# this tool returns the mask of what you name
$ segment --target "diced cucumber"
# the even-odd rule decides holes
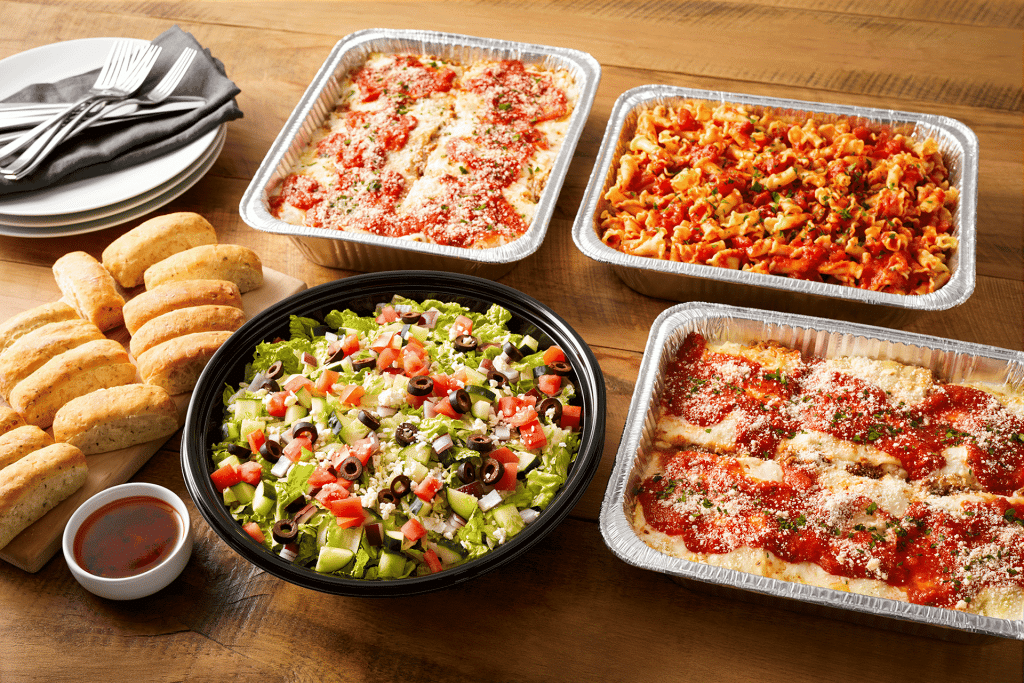
[[[325,397],[313,397],[311,400],[311,406],[309,410],[309,414],[314,415],[327,414],[329,411],[328,403]]]
[[[331,547],[348,549],[354,553],[360,548],[363,534],[363,527],[359,526],[345,528],[341,528],[332,523],[327,534],[326,545]]]
[[[260,516],[268,516],[274,509],[276,499],[276,495],[273,486],[269,485],[263,480],[256,486],[252,502],[254,513]]]
[[[476,497],[469,493],[463,492],[451,487],[446,488],[448,502],[453,511],[465,519],[468,520],[478,508],[478,502]]]
[[[234,455],[230,455],[218,462],[218,468],[222,467],[228,464],[236,466],[240,465],[241,463],[238,457]]]
[[[448,566],[456,564],[460,562],[468,556],[468,551],[458,542],[442,538],[435,542],[430,542],[427,546],[433,548],[444,565]]]
[[[247,418],[259,418],[263,413],[263,406],[262,401],[255,399],[250,399],[238,398],[234,404],[235,420],[243,420]]]
[[[506,503],[493,509],[494,520],[506,531],[507,537],[513,537],[525,528],[525,524],[522,519],[515,504],[511,503]]]
[[[426,342],[430,332],[429,328],[418,325],[410,325],[409,330],[409,334],[421,342],[425,343]]]
[[[230,488],[234,494],[236,501],[243,505],[250,503],[254,497],[256,487],[246,482],[240,482]]]
[[[372,430],[357,419],[341,413],[336,413],[341,426],[339,435],[348,445],[352,445],[357,441],[366,437]]]
[[[431,449],[430,445],[422,442],[417,442],[406,447],[401,451],[401,455],[405,458],[407,463],[419,463],[426,466],[430,461],[431,457]]]
[[[232,442],[237,442],[241,439],[239,426],[237,422],[230,421],[225,424],[224,440]]]
[[[383,551],[380,558],[378,568],[378,576],[382,578],[399,578],[405,575],[407,562],[404,556],[395,552]]]
[[[486,375],[473,368],[464,367],[466,389],[468,391],[470,386],[479,386],[484,384],[488,381]]]
[[[474,384],[468,384],[466,387],[466,391],[471,395],[472,400],[482,399],[493,403],[497,398],[497,394],[488,387]]]
[[[312,404],[312,395],[306,386],[302,386],[295,393],[298,403],[308,410]]]
[[[225,505],[230,507],[232,505],[238,502],[234,492],[230,487],[223,490],[222,495],[223,500]]]
[[[243,440],[247,439],[249,434],[255,431],[263,431],[266,425],[264,419],[254,418],[246,418],[241,421],[240,426],[240,438]]]
[[[339,548],[327,546],[321,546],[316,564],[315,571],[322,573],[328,573],[337,571],[341,569],[351,561],[355,554],[353,551],[347,548]]]
[[[536,339],[529,335],[525,335],[520,344],[519,349],[523,354],[524,356],[536,353],[539,347],[539,343]]]
[[[410,505],[410,509],[411,513],[421,518],[429,515],[433,508],[433,504],[424,501],[416,496]]]
[[[411,468],[412,472],[408,475],[412,481],[419,483],[430,473],[427,467],[421,463],[415,461],[411,462],[406,462]]]
[[[472,403],[471,411],[473,416],[484,421],[488,420],[491,413],[491,403],[486,400],[479,400]]]
[[[393,551],[400,551],[405,540],[404,533],[399,530],[386,530],[383,537],[383,544],[385,549]]]
[[[287,407],[284,418],[285,424],[290,424],[307,416],[308,412],[307,408],[300,404],[297,403]]]
[[[535,468],[540,464],[542,459],[538,454],[528,451],[516,451],[516,454],[519,458],[519,462],[517,470],[517,477],[525,477],[526,473]]]

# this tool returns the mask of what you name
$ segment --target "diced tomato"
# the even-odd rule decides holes
[[[564,405],[562,411],[562,416],[560,422],[560,427],[564,429],[571,429],[573,430],[579,428],[581,417],[581,406],[569,405]]]
[[[254,486],[259,484],[262,474],[262,468],[259,462],[249,461],[239,465],[240,476],[241,480]]]
[[[443,397],[448,395],[451,390],[458,387],[453,383],[453,379],[444,374],[435,374],[431,376],[433,383],[433,393],[434,395]]]
[[[473,321],[465,315],[458,315],[453,324],[450,333],[453,338],[457,336],[465,334],[466,335],[472,334],[473,325]]]
[[[287,381],[283,387],[283,389],[292,393],[296,392],[301,388],[305,387],[312,393],[315,387],[313,382],[307,378],[301,375],[295,375]]]
[[[365,466],[374,452],[375,451],[374,444],[375,442],[368,438],[363,438],[365,439],[356,440],[352,445],[351,451],[359,460]]]
[[[537,419],[532,422],[519,426],[520,437],[526,447],[530,449],[535,449],[544,447],[547,442],[542,426]]]
[[[242,529],[256,541],[262,545],[265,541],[265,537],[258,523],[254,522],[248,522],[242,526]]]
[[[561,390],[561,377],[553,374],[545,374],[537,378],[537,386],[540,391],[550,396],[558,394]]]
[[[310,486],[314,488],[319,488],[328,483],[336,482],[338,478],[322,467],[316,467],[310,475],[307,481]]]
[[[448,397],[444,397],[435,403],[435,409],[438,414],[444,415],[453,419],[461,419],[463,415],[459,413],[452,407]]]
[[[377,369],[380,371],[384,371],[392,366],[399,355],[400,352],[390,347],[385,347],[379,353],[377,359]]]
[[[406,403],[411,406],[415,408],[420,408],[423,404],[430,396],[416,396],[407,393],[405,397]]]
[[[218,490],[223,491],[237,484],[241,481],[241,473],[240,468],[230,463],[224,465],[211,474],[211,479],[214,485]]]
[[[364,517],[337,517],[337,525],[341,528],[351,528],[362,525]]]
[[[502,462],[504,469],[504,473],[501,479],[493,485],[496,490],[510,491],[515,490],[517,482],[517,474],[519,462],[518,456],[508,448],[502,447],[489,452],[486,456]]]
[[[513,396],[501,396],[498,402],[499,408],[504,417],[508,418],[515,414],[519,406],[520,402],[518,398]]]
[[[398,319],[399,315],[395,308],[390,305],[384,306],[379,315],[375,319],[378,324],[382,324],[394,322]]]
[[[358,520],[352,526],[361,523],[365,516],[360,497],[354,496],[349,496],[349,497],[338,499],[331,498],[322,502],[335,516],[339,518],[339,526],[342,519],[348,520],[353,519]]]
[[[354,333],[345,336],[341,345],[346,356],[356,352],[360,349],[358,334]]]
[[[332,370],[324,370],[315,383],[316,394],[325,395],[330,393],[333,386],[337,381],[339,376],[339,372]]]
[[[311,440],[305,436],[301,436],[291,440],[282,450],[282,455],[293,462],[298,462],[301,458],[302,450],[304,449],[312,452],[313,448]]]
[[[532,403],[520,402],[516,409],[515,413],[505,419],[510,425],[521,427],[524,425],[536,422],[538,418],[535,406]]]
[[[342,500],[349,498],[349,490],[341,484],[343,480],[339,480],[334,482],[330,482],[323,485],[315,497],[319,501],[326,507],[333,511],[332,506]]]
[[[432,548],[425,551],[423,558],[428,567],[432,573],[437,573],[443,570],[443,566],[436,552]]]
[[[422,480],[420,484],[415,487],[414,492],[418,497],[426,502],[430,502],[436,494],[443,486],[443,482],[437,479],[433,475],[429,475]]]
[[[282,417],[286,415],[287,407],[285,401],[289,393],[286,391],[282,391],[271,394],[267,404],[267,409],[268,415],[275,417]]]
[[[545,350],[542,356],[542,360],[545,365],[555,362],[561,362],[566,360],[564,352],[557,346],[551,346]]]
[[[247,440],[253,453],[258,453],[266,441],[265,433],[261,430],[258,429],[248,433]]]
[[[409,540],[415,542],[426,535],[427,531],[416,517],[411,517],[401,528],[403,535]]]
[[[395,332],[384,332],[373,341],[370,345],[370,349],[378,353],[379,354],[383,349],[391,347],[392,340],[395,336]]]
[[[401,363],[406,375],[410,377],[424,375],[429,373],[430,363],[429,355],[422,345],[417,341],[414,342],[415,338],[410,338],[410,343],[405,346],[401,352]]]
[[[342,403],[353,405],[359,405],[361,399],[365,392],[364,388],[360,385],[354,384],[347,385],[339,391],[337,395]]]

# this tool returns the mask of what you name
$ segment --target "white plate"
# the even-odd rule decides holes
[[[182,148],[130,168],[93,178],[52,186],[39,190],[0,197],[0,213],[4,216],[37,217],[81,213],[119,203],[155,189],[188,169],[214,144],[217,133],[215,129]],[[74,40],[43,46],[0,60],[0,100],[33,83],[50,82],[101,67],[115,37]]]
[[[164,183],[150,190],[127,200],[89,211],[51,216],[31,216],[25,217],[0,213],[0,225],[30,228],[67,227],[72,225],[95,221],[99,219],[125,213],[130,209],[149,202],[179,186],[212,156],[219,154],[226,135],[226,123],[216,129],[214,144],[203,152],[201,156],[191,166]]]
[[[223,146],[226,136],[220,136],[215,144],[213,153],[184,178],[182,182],[173,186],[166,192],[155,197],[149,201],[120,213],[85,222],[68,225],[28,227],[8,225],[0,221],[0,235],[27,238],[49,238],[71,236],[95,231],[121,224],[142,216],[161,207],[175,199],[199,181],[216,161]],[[224,129],[227,124],[223,124],[218,130]]]

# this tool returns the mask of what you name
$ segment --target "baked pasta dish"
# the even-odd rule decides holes
[[[668,367],[651,458],[634,491],[632,520],[635,531],[650,547],[672,556],[794,582],[1003,618],[1020,619],[1024,608],[1024,393],[985,386],[944,383],[924,368],[862,357],[811,358],[774,343],[712,345],[696,333],[689,335]]]
[[[923,294],[937,291],[950,277],[949,259],[957,247],[952,216],[959,198],[934,138],[917,141],[884,127],[876,130],[844,120],[824,122],[813,118],[801,119],[737,105],[685,101],[676,106],[658,105],[639,112],[635,133],[618,162],[614,183],[606,192],[597,230],[603,243],[626,254],[770,274],[900,294]]]
[[[336,107],[288,173],[270,195],[270,213],[291,224],[356,232],[470,248],[488,248],[510,243],[527,231],[567,130],[579,93],[570,73],[512,61],[480,61],[465,63],[422,55],[374,54],[345,78]]]

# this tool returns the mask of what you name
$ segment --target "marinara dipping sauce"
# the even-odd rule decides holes
[[[121,578],[141,574],[158,565],[171,554],[182,533],[182,521],[176,510],[166,502],[151,496],[137,495],[113,501],[96,510],[82,524],[75,537],[73,547],[74,558],[78,565],[93,575],[108,578]]]

